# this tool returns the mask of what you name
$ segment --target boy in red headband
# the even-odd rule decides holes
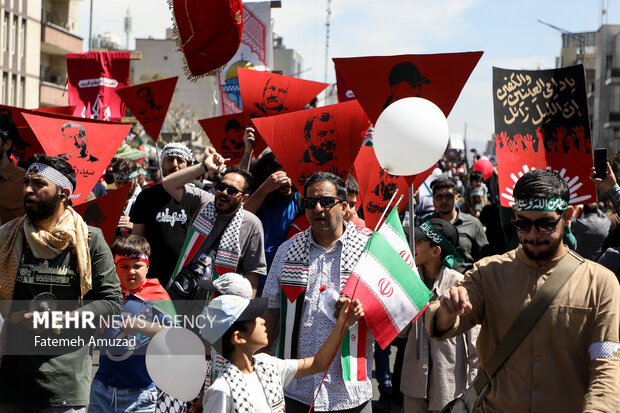
[[[174,325],[170,316],[174,315],[174,309],[167,293],[157,279],[146,279],[149,263],[150,246],[144,237],[137,235],[128,236],[116,238],[112,247],[116,269],[121,285],[124,299],[122,312],[123,319],[113,323],[103,332],[103,339],[118,339],[112,344],[102,344],[100,352],[100,365],[92,384],[89,412],[130,411],[155,411],[157,396],[157,390],[147,371],[145,360],[145,352],[151,337],[163,328]]]

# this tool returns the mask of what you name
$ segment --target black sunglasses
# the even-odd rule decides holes
[[[512,223],[517,232],[522,233],[529,233],[532,226],[535,226],[539,233],[547,235],[553,233],[558,223],[562,218],[562,216],[556,220],[543,218],[535,221],[523,218],[513,219]]]
[[[335,197],[331,196],[325,196],[321,197],[304,197],[302,200],[302,204],[305,209],[312,209],[316,206],[317,202],[319,203],[322,208],[326,209],[330,209],[336,204],[343,201]]]
[[[234,196],[241,192],[242,194],[243,192],[244,191],[238,189],[233,186],[226,184],[222,182],[220,182],[215,186],[216,190],[221,192],[225,192],[229,195]]]

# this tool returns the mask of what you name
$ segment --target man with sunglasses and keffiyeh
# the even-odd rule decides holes
[[[354,224],[345,222],[344,217],[347,201],[347,191],[344,181],[332,173],[316,172],[305,182],[303,204],[310,227],[281,245],[274,258],[263,292],[263,297],[269,297],[269,308],[265,315],[269,337],[269,343],[277,345],[276,356],[283,359],[310,357],[315,354],[327,337],[335,324],[334,311],[343,302],[340,293],[361,255],[369,237],[368,233],[358,230]],[[314,411],[349,412],[371,412],[372,384],[372,348],[373,338],[362,318],[357,324],[348,330],[323,382],[314,406]],[[322,375],[317,374],[310,376],[297,378],[285,389],[286,413],[308,412],[322,379]]]
[[[525,338],[499,369],[490,382],[490,391],[481,404],[485,412],[553,412],[620,411],[620,287],[613,273],[598,264],[583,258],[567,248],[562,239],[573,215],[568,184],[557,172],[544,169],[530,171],[521,177],[514,186],[514,225],[522,245],[504,254],[487,257],[477,262],[462,282],[444,292],[441,299],[430,304],[426,314],[426,326],[431,336],[442,340],[459,335],[478,324],[482,326],[476,343],[481,367],[488,366],[491,356],[518,315],[544,285],[558,266],[570,263],[576,267],[544,313]]]
[[[252,177],[248,172],[234,167],[224,170],[224,159],[213,150],[208,150],[203,162],[177,171],[165,177],[162,183],[164,188],[185,210],[191,222],[184,246],[168,287],[169,294],[174,299],[193,299],[192,291],[194,282],[187,277],[202,279],[209,278],[214,279],[225,273],[235,272],[243,275],[251,282],[255,295],[259,277],[266,274],[263,227],[259,219],[254,214],[243,209],[243,204],[247,199]],[[222,176],[215,186],[215,194],[186,184],[207,173],[212,180],[221,171]]]
[[[71,164],[60,158],[35,155],[30,160],[24,179],[24,205],[26,214],[0,227],[0,312],[3,322],[0,338],[0,412],[85,412],[89,399],[92,361],[86,339],[63,343],[60,339],[69,340],[75,337],[73,329],[34,328],[33,311],[54,310],[81,313],[91,312],[96,323],[99,318],[120,314],[122,299],[119,280],[115,273],[114,260],[99,228],[87,226],[82,218],[69,204],[77,181]],[[50,342],[47,346],[36,343]]]

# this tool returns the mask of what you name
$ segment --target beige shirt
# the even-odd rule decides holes
[[[24,177],[25,173],[24,169],[17,167],[11,160],[0,172],[0,226],[8,222],[25,214],[24,205]]]
[[[482,405],[482,412],[620,412],[620,406],[620,332],[620,287],[613,273],[598,264],[586,260],[565,284],[543,316],[513,354],[498,371],[492,382],[492,388]],[[487,363],[496,347],[516,318],[547,279],[562,257],[540,268],[526,257],[520,247],[505,254],[487,257],[477,262],[461,284],[467,289],[473,309],[466,315],[458,318],[453,328],[445,333],[441,338],[458,336],[476,324],[481,324],[477,347],[481,367]],[[434,330],[434,317],[440,302],[433,302],[426,314],[427,328],[432,337]]]

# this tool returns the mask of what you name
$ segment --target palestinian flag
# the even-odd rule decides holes
[[[360,300],[364,308],[365,318],[367,324],[379,345],[383,349],[411,322],[417,319],[427,307],[432,294],[426,287],[413,267],[408,264],[405,257],[407,253],[411,255],[404,236],[404,232],[394,209],[380,230],[372,235],[361,257],[343,290],[343,294]]]

